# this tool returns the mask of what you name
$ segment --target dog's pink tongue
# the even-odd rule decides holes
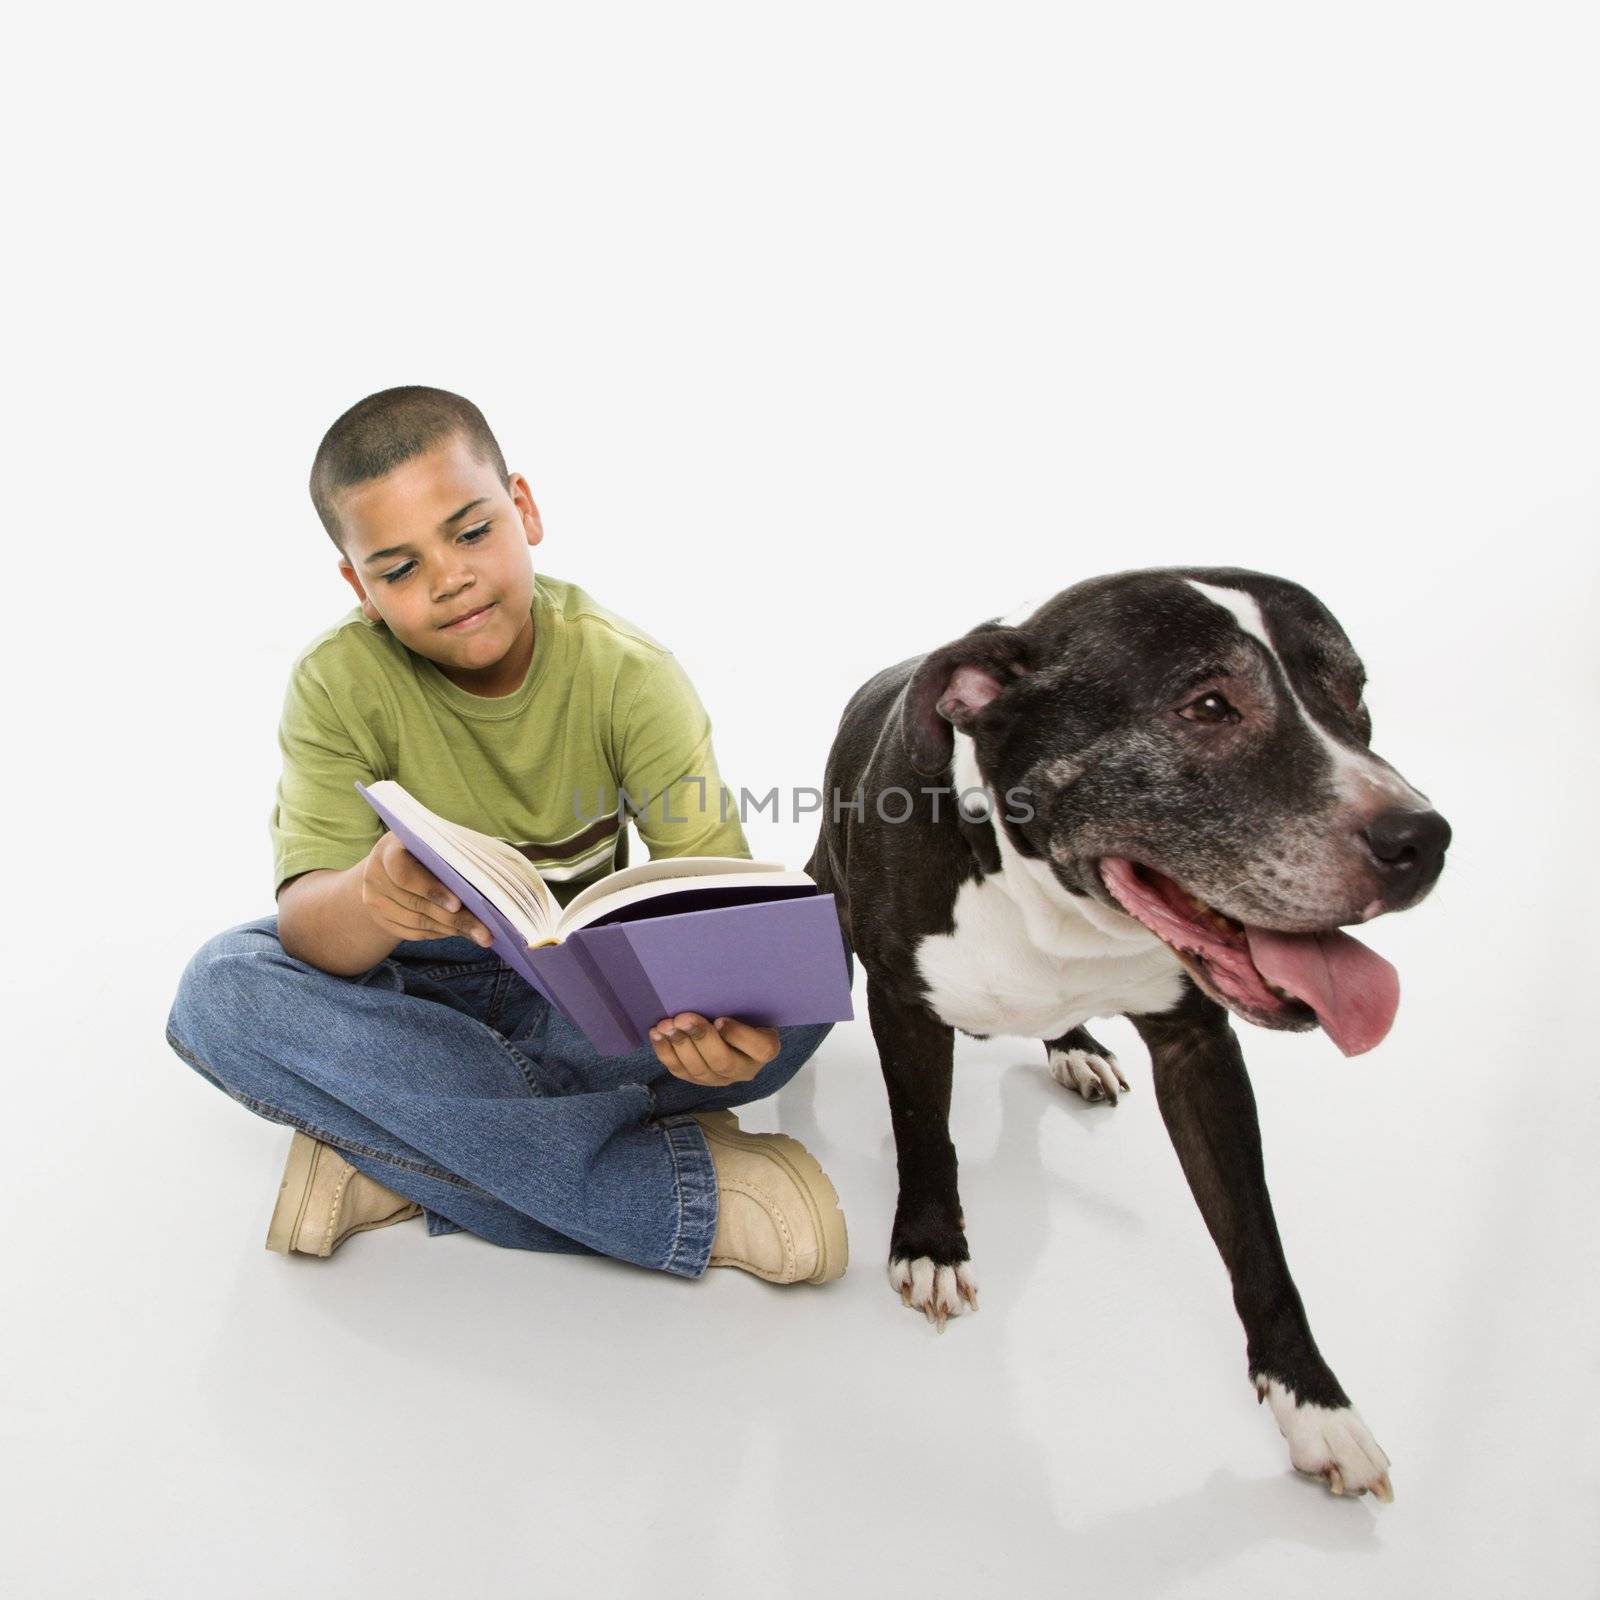
[[[1324,1030],[1347,1057],[1363,1053],[1378,1044],[1391,1028],[1399,1005],[1399,975],[1390,963],[1357,940],[1339,930],[1310,934],[1287,934],[1246,927],[1251,960],[1265,978],[1312,1007]]]

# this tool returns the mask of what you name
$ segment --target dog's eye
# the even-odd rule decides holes
[[[1214,691],[1200,697],[1179,709],[1178,714],[1188,720],[1206,723],[1236,722],[1241,720],[1239,711],[1223,696]]]

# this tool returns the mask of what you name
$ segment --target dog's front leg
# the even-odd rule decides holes
[[[1379,1499],[1390,1500],[1389,1463],[1318,1350],[1285,1259],[1266,1186],[1255,1102],[1240,1048],[1224,1010],[1191,987],[1183,1003],[1164,1015],[1131,1018],[1150,1049],[1158,1105],[1194,1196],[1231,1277],[1235,1304],[1246,1333],[1248,1369],[1259,1398],[1269,1400],[1297,1470],[1325,1477],[1335,1493],[1372,1489]]]
[[[954,1032],[919,1004],[902,1000],[868,974],[868,1013],[886,1084],[897,1153],[899,1196],[889,1255],[888,1279],[907,1305],[920,1310],[943,1331],[946,1317],[977,1308],[977,1288],[971,1267],[957,1185],[957,1158],[949,1134]]]

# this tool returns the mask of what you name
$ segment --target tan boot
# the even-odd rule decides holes
[[[297,1252],[326,1257],[354,1232],[390,1225],[421,1215],[422,1207],[387,1189],[343,1159],[337,1150],[297,1130],[294,1134],[266,1242],[266,1248],[283,1253]]]
[[[731,1110],[692,1113],[705,1134],[718,1186],[719,1216],[708,1265],[739,1267],[773,1283],[825,1282],[843,1275],[848,1257],[846,1226],[835,1188],[813,1156],[794,1138],[779,1134],[752,1134],[742,1131]]]

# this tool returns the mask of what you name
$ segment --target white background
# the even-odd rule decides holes
[[[1595,23],[1589,7],[1522,5],[653,7],[90,8],[12,24],[6,97],[7,626],[5,1275],[1,1581],[15,1595],[875,1594],[972,1588],[1127,1595],[1593,1595],[1597,1550],[1593,804],[1600,334]],[[852,1233],[851,1271],[830,1287],[780,1289],[732,1271],[689,1282],[603,1260],[518,1254],[414,1225],[359,1237],[326,1263],[261,1249],[287,1136],[219,1095],[167,1049],[161,1031],[182,964],[207,935],[272,910],[267,830],[282,687],[294,652],[350,603],[304,485],[322,430],[362,394],[418,381],[472,396],[536,494],[549,535],[534,558],[675,647],[710,709],[732,785],[816,785],[842,703],[866,675],[1083,576],[1146,563],[1242,563],[1298,578],[1334,608],[1370,665],[1377,745],[1456,825],[1448,871],[1426,906],[1369,931],[1404,978],[1401,1019],[1381,1050],[1347,1063],[1324,1038],[1248,1034],[1275,1205],[1317,1339],[1394,1462],[1395,1504],[1339,1500],[1293,1472],[1268,1412],[1253,1405],[1226,1278],[1160,1126],[1142,1050],[1113,1022],[1134,1090],[1118,1109],[1084,1106],[1048,1080],[1036,1042],[959,1043],[954,1125],[983,1310],[935,1336],[884,1285],[894,1154],[863,1002],[792,1086],[743,1120],[800,1134],[838,1182]],[[751,824],[755,852],[803,864],[815,823]]]

